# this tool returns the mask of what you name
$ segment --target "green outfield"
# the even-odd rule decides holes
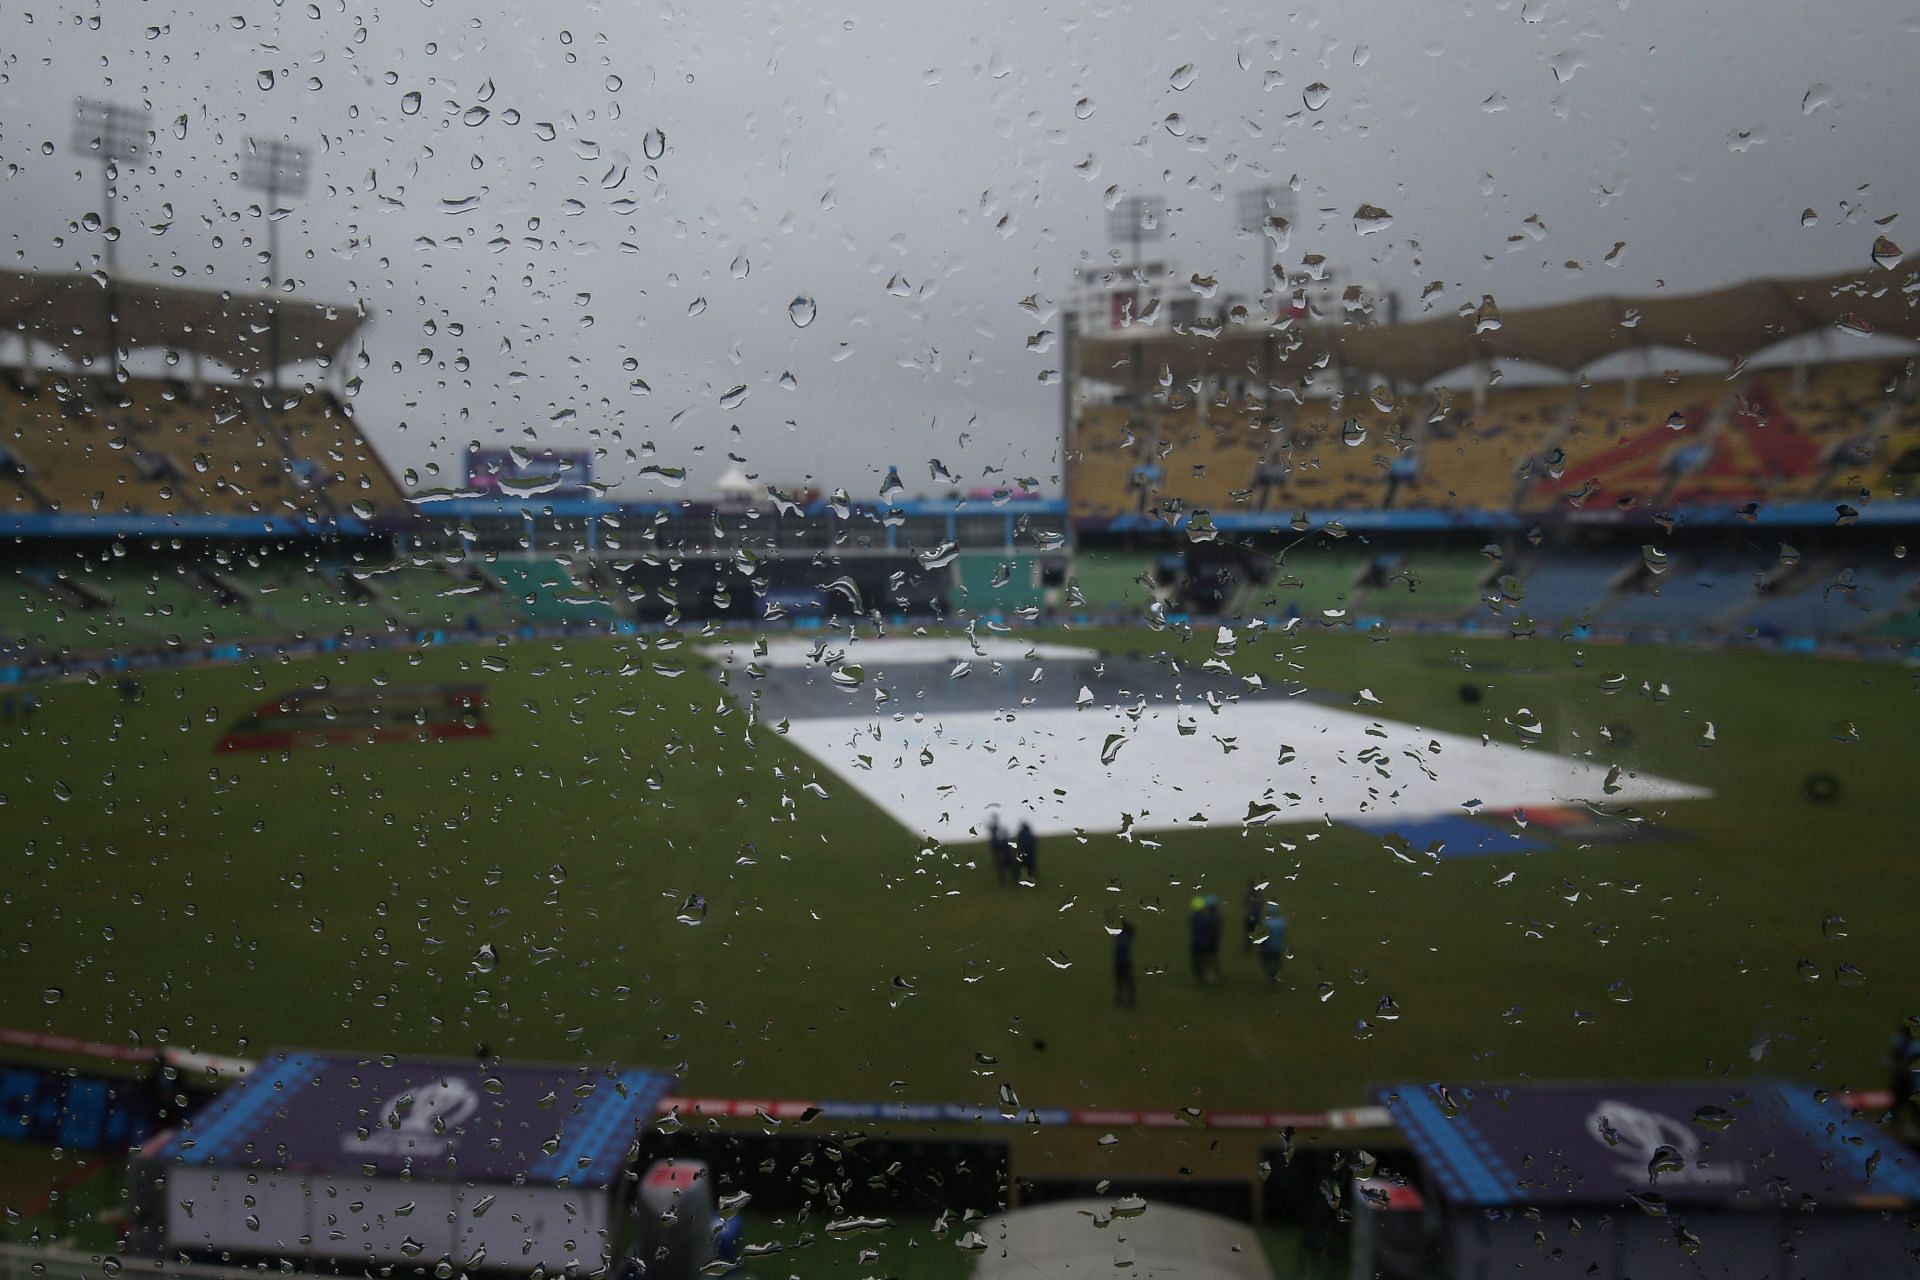
[[[1920,722],[1915,673],[1901,667],[1773,655],[1318,632],[1241,636],[1235,672],[1297,679],[1380,717],[1506,741],[1594,757],[1711,788],[1714,797],[1641,811],[1648,836],[1624,841],[1554,840],[1528,856],[1434,860],[1328,823],[1050,841],[1044,888],[997,890],[977,847],[926,848],[762,722],[708,674],[691,637],[445,649],[145,675],[138,702],[107,682],[46,687],[37,710],[0,728],[0,784],[8,843],[3,934],[15,979],[0,990],[0,1026],[247,1055],[274,1046],[655,1064],[677,1067],[692,1095],[993,1102],[1004,1083],[1027,1105],[1282,1110],[1364,1102],[1371,1081],[1780,1075],[1840,1086],[1879,1086],[1887,1036],[1915,1008],[1904,976],[1912,906],[1896,891],[1912,853]],[[307,689],[316,708],[372,690],[482,682],[490,736],[218,754],[215,744],[259,702]],[[1185,975],[1185,903],[1197,891],[1234,903],[1249,877],[1266,881],[1291,921],[1292,964],[1275,987],[1230,943],[1220,986],[1197,990]],[[1119,911],[1136,921],[1143,978],[1136,1011],[1111,1007],[1105,921]],[[1213,640],[1138,629],[1045,637],[1204,662]],[[1807,798],[1810,773],[1839,782],[1833,802]]]

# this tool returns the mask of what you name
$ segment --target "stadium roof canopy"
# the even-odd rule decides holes
[[[1216,330],[1158,330],[1151,325],[1084,338],[1075,349],[1076,376],[1123,384],[1166,371],[1179,381],[1240,371],[1276,383],[1297,381],[1319,367],[1346,367],[1418,384],[1467,366],[1504,360],[1527,360],[1570,374],[1622,350],[1668,347],[1732,361],[1793,338],[1828,329],[1920,341],[1920,257],[1886,269],[1798,279],[1767,278],[1691,295],[1608,296],[1502,312],[1487,304],[1473,311],[1411,322],[1376,325],[1342,325],[1294,321],[1231,325]]]
[[[204,356],[243,373],[268,368],[268,316],[277,300],[282,364],[291,364],[334,355],[351,337],[365,317],[358,307],[182,287],[118,277],[115,281],[117,343],[123,350],[160,349]],[[107,345],[107,277],[103,274],[0,271],[0,325],[56,347],[72,358],[102,353]]]

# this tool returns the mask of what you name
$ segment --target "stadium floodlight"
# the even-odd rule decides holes
[[[1142,244],[1146,241],[1161,238],[1165,233],[1165,212],[1163,202],[1153,197],[1125,197],[1110,208],[1108,218],[1109,237],[1114,241],[1128,243],[1132,248],[1133,268],[1137,274],[1141,269]]]
[[[138,160],[146,154],[148,142],[148,117],[145,110],[111,102],[83,97],[76,99],[71,149],[78,153],[91,155],[105,163]]]
[[[1291,188],[1285,185],[1267,185],[1241,191],[1237,197],[1238,226],[1261,239],[1263,266],[1259,296],[1264,299],[1274,287],[1274,267],[1278,248],[1291,224],[1294,208],[1294,197]]]
[[[241,181],[245,186],[265,192],[271,200],[283,194],[300,196],[306,192],[309,178],[308,165],[310,154],[308,148],[279,139],[251,137],[242,164]]]
[[[113,209],[120,163],[137,161],[146,155],[150,136],[146,110],[97,99],[76,97],[71,150],[101,164],[103,202],[101,212],[104,262],[107,285],[103,291],[105,308],[105,342],[109,370],[118,374],[117,305],[114,292],[115,248],[118,236]]]
[[[281,358],[276,296],[278,289],[278,201],[284,195],[298,196],[305,193],[308,183],[310,150],[284,139],[255,136],[248,139],[247,150],[242,159],[240,179],[244,186],[263,192],[268,233],[267,272],[266,282],[269,296],[268,359],[270,384],[277,393],[279,386]]]

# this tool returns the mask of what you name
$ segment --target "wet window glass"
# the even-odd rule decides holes
[[[1911,954],[1920,534],[1920,268],[1910,256],[1920,16],[1875,0],[1836,13],[1767,0],[1737,12],[1595,0],[1287,7],[763,6],[323,0],[208,8],[167,1],[0,9],[0,948],[0,1257],[9,1276],[313,1272],[391,1277],[1040,1276],[1898,1275],[1916,1266],[1920,1046]]]

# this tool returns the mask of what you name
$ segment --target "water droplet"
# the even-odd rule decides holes
[[[1353,217],[1354,227],[1357,233],[1364,236],[1384,230],[1393,224],[1393,216],[1383,208],[1368,203],[1364,203],[1355,210]]]
[[[662,129],[655,127],[647,131],[643,137],[643,153],[648,160],[658,160],[663,157],[666,144],[665,134]]]
[[[1357,418],[1349,417],[1345,421],[1342,427],[1342,443],[1348,447],[1357,447],[1365,443],[1367,436],[1367,431]]]
[[[49,1005],[57,1004],[65,998],[64,988],[56,987],[48,987],[43,992],[43,1002]]]
[[[417,91],[410,91],[403,96],[401,106],[403,114],[410,116],[419,114],[422,103],[422,95]]]
[[[750,394],[749,388],[743,384],[731,388],[720,397],[719,404],[721,408],[730,410],[738,407]]]
[[[1898,266],[1902,257],[1902,252],[1896,244],[1887,237],[1881,236],[1876,238],[1871,253],[1872,260],[1876,266],[1890,271]]]
[[[1176,91],[1184,91],[1192,85],[1196,78],[1195,64],[1189,63],[1177,68],[1172,74],[1169,81],[1170,87]]]
[[[275,73],[269,69],[262,69],[257,74],[256,79],[257,87],[263,91],[270,91],[275,85]]]
[[[1094,114],[1096,107],[1092,99],[1087,97],[1082,97],[1076,101],[1073,110],[1075,117],[1080,120],[1087,120]]]
[[[797,328],[805,328],[813,322],[817,313],[816,304],[811,297],[803,295],[795,297],[789,305],[788,312],[791,321]]]
[[[1330,87],[1324,83],[1316,81],[1305,88],[1303,92],[1303,101],[1308,110],[1316,112],[1322,109],[1330,99],[1331,93]]]
[[[471,128],[478,127],[486,121],[490,115],[489,111],[484,107],[476,105],[467,109],[463,114],[461,118],[464,125]]]

